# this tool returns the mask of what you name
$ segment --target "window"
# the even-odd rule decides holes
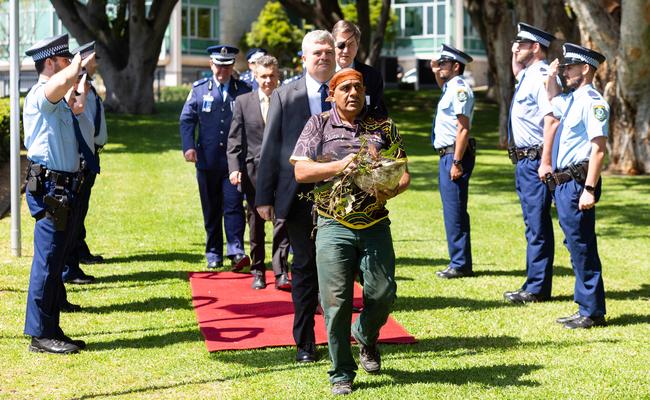
[[[404,11],[405,11],[405,17],[404,36],[416,36],[423,35],[423,6],[417,6],[415,7],[406,7]]]

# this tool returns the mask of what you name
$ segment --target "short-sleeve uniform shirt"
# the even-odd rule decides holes
[[[515,147],[521,148],[534,146],[543,144],[544,117],[554,111],[547,95],[545,84],[548,78],[548,64],[544,61],[538,61],[520,72],[518,76],[518,83],[512,101],[510,116],[511,132]]]
[[[590,83],[579,88],[569,95],[560,95],[553,98],[551,102],[555,116],[561,119],[560,130],[556,134],[555,140],[559,140],[556,162],[557,167],[561,169],[573,164],[589,159],[591,152],[591,140],[597,137],[608,137],[609,113],[609,105]]]
[[[343,123],[334,106],[330,111],[312,116],[305,126],[297,142],[290,159],[292,163],[299,161],[307,161],[326,162],[340,160],[352,153],[358,153],[364,144],[378,151],[390,148],[396,144],[396,158],[406,158],[401,138],[394,123],[389,118],[381,117],[364,116],[352,126]],[[367,194],[354,185],[353,192],[355,199],[364,199],[360,201],[353,201],[352,210],[342,218],[330,215],[324,207],[316,202],[319,214],[336,220],[346,226],[355,229],[364,229],[389,216],[384,204],[378,202],[374,196]],[[321,182],[318,186],[326,187],[327,182]]]
[[[25,99],[23,111],[24,137],[24,144],[28,151],[26,156],[34,162],[42,165],[51,170],[63,172],[75,172],[79,170],[79,149],[73,126],[73,114],[64,99],[54,104],[45,97],[44,88],[46,82],[39,82],[31,88]]]
[[[473,92],[462,76],[456,76],[444,84],[442,90],[443,93],[438,103],[435,119],[434,128],[433,146],[438,149],[455,144],[457,128],[458,115],[463,115],[469,118],[470,126],[473,117],[474,101],[474,97]]]

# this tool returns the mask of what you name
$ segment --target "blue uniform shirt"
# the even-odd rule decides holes
[[[227,141],[236,97],[250,91],[250,87],[241,81],[232,79],[225,85],[224,91],[214,78],[210,77],[194,82],[192,89],[184,105],[180,118],[180,131],[183,153],[190,149],[196,149],[197,155],[196,169],[212,169],[227,168],[226,156]],[[195,137],[195,130],[198,123],[198,137]]]
[[[99,129],[97,136],[94,136],[94,143],[90,143],[89,146],[91,149],[94,148],[94,145],[100,146],[104,146],[107,142],[107,131],[106,122],[103,105],[100,99],[100,108],[99,112],[101,117]],[[84,114],[93,122],[93,126],[96,120],[97,106],[97,99],[98,95],[96,94],[95,90],[91,89],[87,94],[86,103],[84,110]]]
[[[556,134],[555,140],[559,140],[556,164],[558,168],[562,169],[572,164],[580,162],[589,158],[591,151],[591,140],[601,136],[608,137],[609,105],[590,83],[577,89],[572,94],[555,96],[552,100],[553,112],[557,118],[562,118],[561,129]],[[570,101],[573,96],[573,102]]]
[[[38,82],[30,90],[25,99],[23,111],[24,139],[24,144],[28,151],[26,156],[34,162],[43,165],[50,170],[65,172],[75,172],[79,170],[79,163],[80,159],[78,143],[74,131],[71,111],[64,99],[54,104],[45,98],[44,88],[45,82]]]
[[[245,83],[249,86],[250,86],[253,91],[257,89],[259,87],[255,78],[254,74],[252,70],[247,70],[241,74],[239,79]]]
[[[515,147],[529,147],[543,144],[543,139],[544,117],[553,112],[553,109],[547,95],[545,84],[548,77],[548,64],[544,61],[539,61],[520,72],[519,78],[519,82],[513,97],[510,117],[512,138],[513,136]]]
[[[458,115],[464,115],[470,119],[470,126],[473,117],[474,99],[473,92],[462,76],[456,76],[444,84],[442,89],[443,93],[441,98],[438,103],[435,119],[434,130],[433,146],[437,149],[453,145],[456,139]]]

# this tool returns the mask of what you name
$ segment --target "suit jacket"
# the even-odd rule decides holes
[[[366,64],[355,60],[353,68],[362,74],[364,81],[364,85],[366,88],[366,95],[370,97],[370,110],[380,115],[384,116],[388,116],[388,111],[385,105],[383,97],[384,83],[383,78],[378,70]]]
[[[298,184],[295,179],[293,164],[288,162],[298,139],[306,123],[311,115],[307,93],[306,78],[302,78],[282,86],[273,92],[268,113],[257,176],[256,206],[274,205],[276,218],[284,219],[288,216],[292,204],[298,193],[307,193],[313,188],[313,184]]]
[[[256,90],[252,92],[238,96],[236,100],[231,124],[228,139],[227,153],[229,172],[239,171],[246,173],[252,184],[256,186],[256,173],[262,145],[265,124],[261,112],[259,96],[259,92]]]

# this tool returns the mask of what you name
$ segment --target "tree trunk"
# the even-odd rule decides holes
[[[96,41],[95,48],[99,58],[98,67],[106,86],[107,93],[105,105],[108,110],[122,113],[147,114],[154,112],[153,80],[165,33],[173,10],[178,0],[153,0],[147,12],[144,0],[119,0],[116,18],[109,21],[106,12],[106,0],[88,0],[85,5],[77,0],[51,0],[56,12],[72,35],[81,43]]]
[[[611,172],[630,174],[650,173],[650,39],[650,0],[623,0],[622,2],[609,0],[592,0],[586,1],[566,0],[578,17],[579,25],[583,38],[583,44],[601,52],[609,59],[599,70],[597,81],[610,105],[610,129],[608,142],[609,160],[608,168]]]
[[[385,34],[390,17],[391,9],[391,0],[382,0],[382,7],[379,20],[372,38],[372,40],[365,62],[370,65],[377,67],[384,41]]]

